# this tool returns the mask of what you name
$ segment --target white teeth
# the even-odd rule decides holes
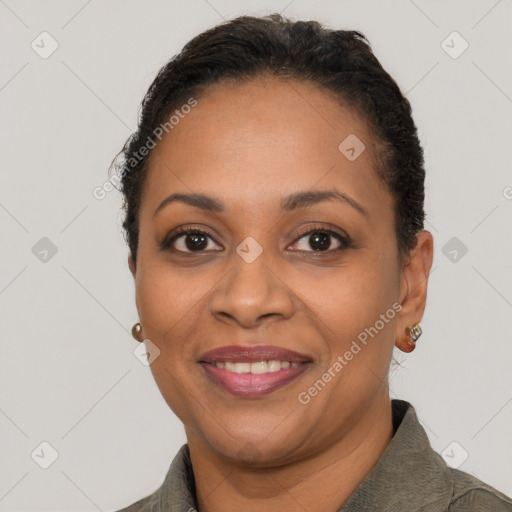
[[[268,360],[270,361],[261,361],[249,363],[243,362],[220,361],[212,363],[216,366],[238,374],[246,373],[259,374],[276,372],[282,369],[287,369],[291,367],[296,368],[300,367],[300,363],[291,363],[288,361]]]
[[[276,372],[280,370],[281,368],[281,362],[277,360],[271,360],[269,361],[268,362],[268,371],[271,372]]]
[[[245,373],[249,373],[251,370],[251,363],[241,363],[235,362],[237,363],[234,363],[233,371],[238,374]]]
[[[265,360],[260,362],[254,362],[250,364],[250,372],[254,374],[259,374],[266,373],[268,370],[268,364]]]

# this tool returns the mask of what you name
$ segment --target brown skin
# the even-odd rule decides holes
[[[137,264],[128,259],[136,284],[136,301],[143,332],[162,352],[150,367],[164,399],[184,424],[195,474],[199,511],[336,511],[377,462],[393,435],[387,377],[394,346],[410,353],[408,329],[422,319],[434,246],[430,232],[420,231],[415,249],[399,264],[392,195],[374,170],[374,139],[360,116],[338,103],[333,95],[308,82],[258,78],[239,86],[211,86],[188,115],[154,148],[142,198]],[[205,351],[231,344],[249,345],[270,344],[307,354],[313,362],[307,371],[283,388],[258,398],[235,397],[211,382],[198,362]],[[372,326],[396,302],[403,308],[307,405],[301,404],[297,398],[325,373],[366,327]],[[293,192],[337,188],[363,206],[369,214],[363,215],[350,205],[328,199],[292,212],[280,211],[280,200]],[[158,244],[179,225],[197,225],[211,233],[201,254],[187,251],[185,234],[165,251]],[[153,218],[154,211],[166,197],[175,192],[207,194],[225,203],[224,213],[210,213],[178,201],[166,206]],[[301,233],[319,225],[349,235],[353,243],[343,250],[334,235],[326,252],[316,250],[318,242]],[[366,150],[351,163],[337,147],[352,132],[366,144]],[[263,247],[263,253],[250,265],[237,254],[236,247],[249,235]]]

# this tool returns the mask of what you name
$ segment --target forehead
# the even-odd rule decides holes
[[[325,188],[339,185],[344,191],[362,198],[376,192],[382,193],[382,183],[375,173],[374,140],[364,120],[353,110],[344,105],[333,92],[325,90],[310,82],[265,77],[238,84],[217,84],[209,87],[196,98],[197,103],[162,139],[153,150],[145,187],[145,195],[154,206],[159,198],[175,191],[208,193],[222,197],[236,189],[236,197],[231,194],[229,201],[256,207],[270,192],[281,196],[297,190],[312,189],[318,184]],[[359,151],[364,150],[355,160],[349,159],[343,151],[346,139]]]

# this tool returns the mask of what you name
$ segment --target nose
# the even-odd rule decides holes
[[[266,319],[288,319],[293,315],[294,309],[293,293],[279,274],[275,264],[271,269],[263,254],[249,264],[237,255],[235,255],[232,269],[212,292],[209,305],[211,314],[220,321],[236,323],[245,328],[255,327]]]

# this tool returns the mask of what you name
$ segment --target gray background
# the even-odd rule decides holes
[[[137,319],[133,282],[126,263],[127,251],[121,232],[120,194],[114,190],[98,201],[91,192],[105,182],[110,161],[136,126],[138,105],[158,69],[194,35],[224,19],[244,13],[262,15],[276,10],[296,19],[319,19],[333,28],[358,29],[368,36],[377,56],[410,99],[426,154],[428,224],[436,243],[423,336],[412,355],[396,354],[403,367],[391,370],[391,394],[412,401],[435,449],[459,467],[512,496],[512,349],[510,327],[512,308],[512,176],[510,164],[512,74],[511,70],[512,0],[450,1],[245,1],[243,10],[235,0],[151,1],[28,1],[0,0],[0,47],[1,164],[0,211],[2,246],[0,277],[1,340],[0,381],[0,511],[112,511],[127,505],[158,488],[176,451],[185,441],[183,429],[162,398],[149,370],[132,354],[137,345],[128,332]],[[44,59],[31,46],[33,40],[40,53],[52,48],[45,30],[59,44],[55,53]],[[52,460],[48,442],[59,456],[46,470],[39,466]],[[470,46],[459,56],[465,42],[452,32],[456,30]],[[46,236],[58,250],[53,256],[47,240]]]

